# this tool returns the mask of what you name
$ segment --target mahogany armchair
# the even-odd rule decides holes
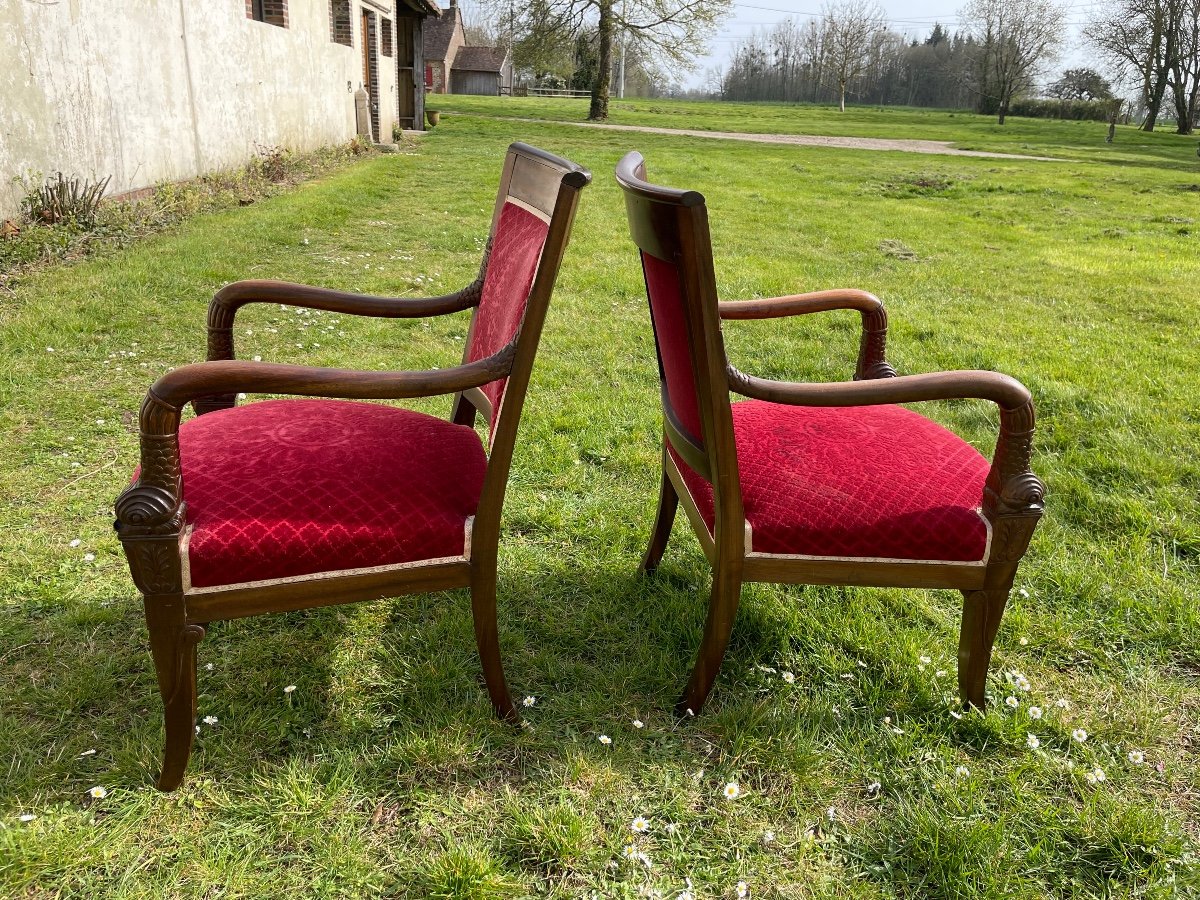
[[[661,495],[652,534],[641,568],[649,574],[660,564],[680,501],[714,570],[708,616],[697,660],[676,712],[700,712],[719,672],[745,581],[959,589],[964,597],[958,656],[958,684],[963,705],[985,706],[985,683],[993,644],[1018,566],[1042,512],[1043,484],[1029,471],[1035,414],[1029,392],[1016,380],[991,371],[963,371],[898,377],[885,358],[886,314],[880,300],[860,290],[836,290],[742,302],[718,301],[705,200],[701,194],[647,183],[642,155],[632,151],[619,162],[615,176],[624,193],[630,230],[641,256],[658,358],[664,425]],[[721,321],[783,317],[839,309],[859,311],[863,328],[854,381],[826,384],[784,383],[743,374],[727,361]],[[999,436],[991,464],[972,447],[933,421],[895,404],[965,398],[989,400],[999,407]],[[749,398],[732,404],[730,392]]]
[[[482,265],[476,281],[454,294],[426,299],[365,296],[274,281],[243,281],[217,292],[208,313],[208,361],[178,368],[154,382],[140,410],[141,469],[116,502],[116,527],[144,602],[151,647],[165,711],[166,748],[158,788],[172,791],[184,776],[194,737],[197,647],[210,621],[469,586],[478,649],[492,705],[504,720],[518,720],[505,680],[497,643],[496,574],[500,516],[523,402],[552,289],[570,233],[580,193],[592,176],[578,165],[517,142],[508,148]],[[233,323],[238,308],[258,302],[282,303],[348,314],[392,318],[424,317],[473,310],[462,365],[442,370],[369,372],[234,360]],[[356,401],[425,397],[454,394],[450,421],[388,405]],[[340,399],[281,399],[236,405],[239,391]],[[487,449],[473,427],[479,413],[488,425]],[[182,408],[190,401],[198,415],[181,424]]]

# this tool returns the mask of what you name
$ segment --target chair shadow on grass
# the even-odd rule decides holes
[[[956,697],[952,656],[956,625],[896,603],[897,591],[748,585],[711,706],[694,720],[678,722],[671,711],[692,664],[706,615],[708,576],[696,550],[647,579],[634,574],[635,560],[613,560],[610,568],[581,569],[567,561],[531,572],[501,565],[499,633],[508,679],[527,725],[515,729],[494,717],[476,656],[467,592],[453,591],[216,624],[200,650],[200,716],[217,715],[218,721],[201,729],[189,779],[275,779],[330,758],[351,769],[357,784],[387,794],[401,784],[506,783],[558,768],[577,754],[607,754],[608,764],[636,770],[638,758],[597,743],[602,733],[626,744],[649,733],[667,736],[656,752],[692,769],[704,767],[714,751],[737,747],[742,766],[797,776],[822,764],[823,748],[842,745],[846,752],[914,752],[924,740],[973,756],[1002,752],[988,721],[976,715],[956,721],[949,714]],[[908,632],[926,636],[945,672],[921,671],[914,656],[888,638]],[[150,728],[138,730],[156,753],[158,736]],[[903,726],[899,735],[883,724],[885,717]],[[635,718],[648,726],[640,736],[632,727]]]

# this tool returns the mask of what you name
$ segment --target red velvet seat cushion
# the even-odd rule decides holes
[[[951,432],[920,415],[899,406],[829,408],[799,407],[752,400],[731,405],[745,515],[751,527],[754,552],[811,556],[942,561],[980,561],[987,550],[987,528],[978,512],[989,463],[979,452]],[[711,532],[714,521],[712,486],[675,455],[675,460]]]
[[[194,418],[181,425],[180,441],[187,520],[192,528],[188,553],[193,587],[204,587],[458,556],[464,553],[466,519],[476,513],[487,461],[479,438],[472,429],[417,412],[372,403],[305,399],[263,401]]]

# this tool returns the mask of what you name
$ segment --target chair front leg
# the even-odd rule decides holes
[[[724,658],[739,603],[742,584],[741,567],[721,560],[714,569],[708,614],[704,634],[688,684],[676,706],[676,716],[699,715],[710,693]]]
[[[496,594],[496,561],[493,553],[489,561],[475,559],[473,566],[471,589],[473,621],[479,655],[484,677],[492,704],[498,716],[505,721],[514,724],[521,720],[511,698],[504,674],[498,641]]]
[[[166,792],[173,791],[183,780],[194,741],[197,708],[196,647],[206,634],[202,626],[186,623],[183,596],[145,596],[145,611],[151,647],[164,708],[165,742],[162,771],[157,784],[158,789]]]
[[[992,651],[999,625],[1010,593],[1010,588],[998,588],[969,591],[963,591],[964,601],[958,655],[958,678],[960,697],[964,707],[974,706],[980,710],[986,709],[985,689]]]
[[[667,450],[664,442],[660,495],[658,507],[650,541],[639,568],[640,572],[648,575],[656,571],[666,548],[674,522],[678,505],[678,496],[675,488],[668,475],[666,458]]]

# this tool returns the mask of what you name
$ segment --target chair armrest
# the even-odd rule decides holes
[[[246,280],[233,283],[219,290],[210,302],[208,313],[208,360],[233,359],[232,327],[237,310],[250,303],[279,303],[352,315],[389,318],[416,318],[454,313],[478,306],[482,290],[482,277],[456,293],[430,298],[387,297],[358,294],[287,282],[267,280]]]
[[[138,480],[121,494],[116,503],[117,529],[124,539],[161,534],[163,528],[180,528],[183,520],[179,439],[181,412],[186,403],[212,395],[249,391],[280,394],[360,399],[400,399],[448,394],[473,388],[510,375],[515,354],[515,344],[510,344],[496,354],[478,361],[441,370],[374,372],[277,364],[230,361],[212,361],[183,366],[163,376],[150,388],[140,411],[141,471]]]
[[[219,290],[210,302],[207,320],[207,357],[209,361],[235,359],[233,328],[236,313],[242,306],[252,303],[278,303],[353,315],[388,318],[416,318],[454,313],[475,307],[480,301],[482,290],[482,276],[466,288],[451,294],[430,298],[404,298],[364,295],[280,281],[264,280],[246,280],[233,283]],[[234,406],[233,395],[211,396],[196,405],[197,413],[202,414]]]
[[[722,320],[752,320],[783,317],[843,309],[852,309],[860,312],[862,321],[862,333],[854,380],[869,380],[895,377],[895,371],[886,361],[887,314],[882,301],[868,292],[852,289],[836,289],[746,301],[718,302],[718,312]]]
[[[989,520],[1012,516],[1037,516],[1041,514],[1045,486],[1030,470],[1035,419],[1031,394],[1025,386],[1009,376],[989,371],[957,371],[894,377],[881,380],[814,384],[778,382],[747,375],[728,364],[727,377],[730,390],[741,395],[777,403],[810,406],[857,406],[953,399],[979,399],[991,401],[999,407],[1000,429],[991,468],[985,486],[982,510]]]

